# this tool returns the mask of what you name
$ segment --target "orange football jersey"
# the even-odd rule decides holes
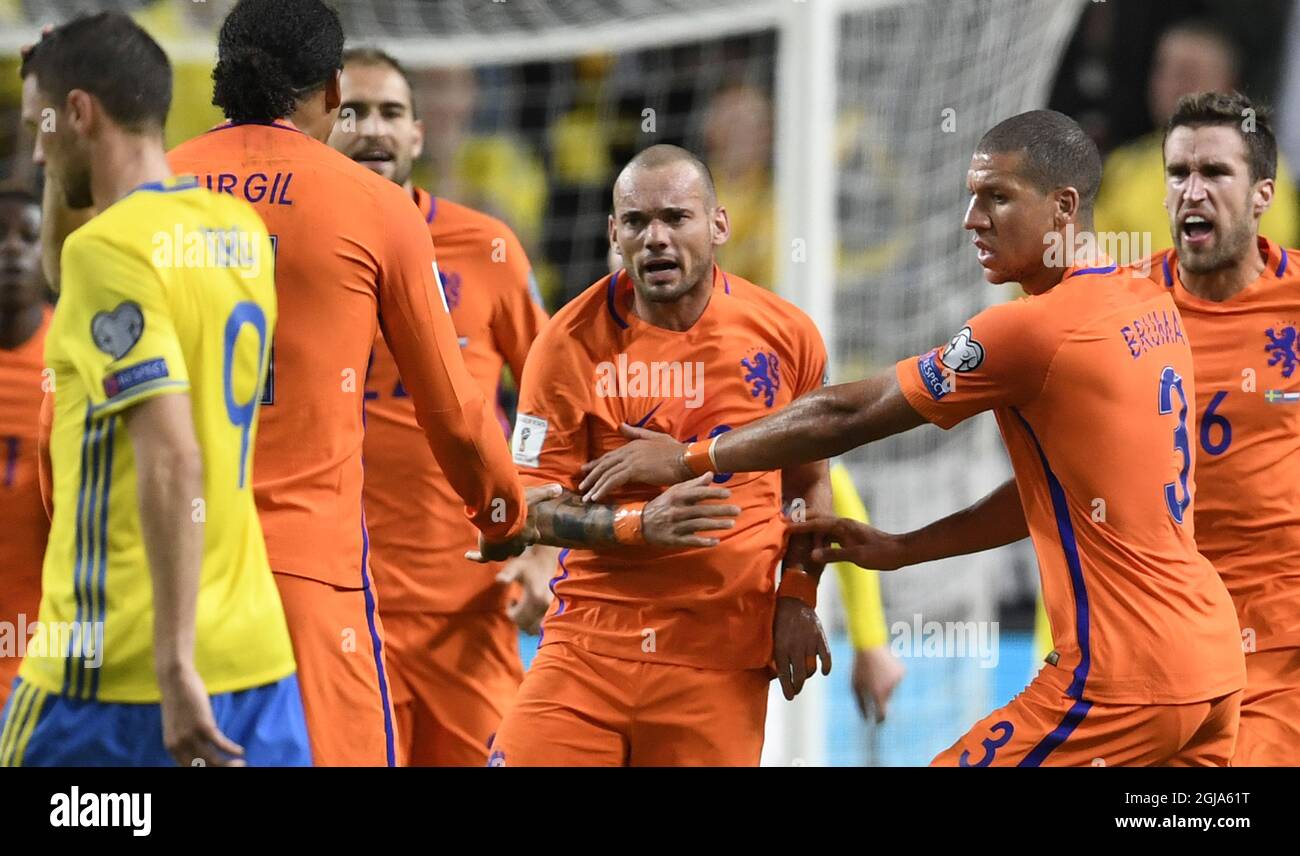
[[[0,513],[4,531],[0,539],[0,620],[8,623],[15,633],[36,622],[41,590],[42,567],[49,525],[40,492],[38,441],[38,418],[43,396],[44,341],[52,313],[47,307],[39,328],[29,340],[13,350],[0,349]],[[20,651],[0,647],[0,698],[6,696],[17,667]],[[14,634],[10,641],[17,645],[21,640]]]
[[[501,608],[508,589],[494,580],[501,566],[472,563],[464,558],[465,551],[477,546],[477,532],[464,516],[463,505],[432,453],[418,424],[414,406],[382,333],[376,340],[366,387],[365,483],[364,494],[372,564],[382,595],[381,612],[408,611],[443,613]],[[428,225],[438,256],[439,272],[465,364],[487,401],[496,402],[503,367],[508,365],[517,383],[530,347],[547,318],[536,291],[526,253],[512,231],[498,219],[416,189],[415,202]]]
[[[1195,380],[1189,338],[1167,291],[1132,270],[1110,267],[1068,270],[1062,282],[1047,292],[989,308],[973,318],[944,348],[898,362],[896,373],[908,401],[924,418],[946,429],[983,410],[994,410],[1008,451],[1037,555],[1055,651],[1039,675],[1081,701],[1121,704],[1179,704],[1217,698],[1242,688],[1245,674],[1235,614],[1223,582],[1196,548],[1193,513]]]
[[[1226,302],[1212,302],[1188,292],[1179,279],[1177,259],[1172,250],[1158,255],[1151,266],[1152,275],[1168,287],[1184,319],[1196,366],[1197,460],[1196,543],[1224,580],[1235,603],[1247,651],[1300,646],[1300,341],[1300,260],[1271,241],[1259,239],[1265,269],[1256,281]]]
[[[710,302],[692,328],[681,333],[651,325],[632,313],[633,283],[623,270],[599,281],[563,308],[542,331],[525,369],[513,439],[514,458],[528,484],[558,482],[575,491],[582,464],[628,442],[618,430],[621,422],[665,432],[684,442],[712,437],[776,411],[823,383],[827,355],[819,334],[808,316],[774,294],[715,267]],[[762,669],[771,659],[776,568],[785,546],[780,472],[719,474],[714,482],[732,491],[728,502],[742,509],[733,529],[706,533],[721,542],[713,548],[667,550],[642,546],[563,550],[552,588],[556,597],[543,623],[543,643],[568,642],[611,657],[713,669]],[[633,486],[620,492],[615,502],[651,499],[660,489]]]
[[[252,203],[272,234],[279,313],[255,451],[254,488],[272,569],[344,587],[364,586],[368,546],[362,508],[363,392],[370,353],[381,325],[402,371],[424,434],[477,523],[492,537],[503,538],[522,527],[525,512],[522,488],[512,469],[494,411],[465,369],[442,294],[427,226],[403,190],[281,120],[270,123],[227,123],[174,149],[168,157],[174,171],[195,174],[208,188],[242,197]]]

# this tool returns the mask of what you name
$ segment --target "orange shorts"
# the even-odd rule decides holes
[[[383,664],[383,630],[377,612],[373,589],[351,589],[277,572],[274,577],[281,597],[295,655],[312,756],[316,766],[395,766],[396,741],[386,673]]]
[[[1174,705],[1129,705],[1079,701],[1065,694],[1060,687],[1039,677],[1004,707],[990,714],[931,762],[931,766],[1226,766],[1231,756],[1237,731],[1241,691],[1208,701]]]
[[[385,654],[397,724],[399,762],[412,766],[483,766],[488,760],[488,745],[524,678],[518,647],[518,628],[501,610],[452,614],[397,612],[383,615],[387,646]]]
[[[542,646],[493,742],[489,766],[758,766],[762,748],[769,682],[767,670],[729,671],[700,669],[679,665],[627,661],[592,653],[572,644],[553,643]]]
[[[1247,684],[1242,701],[1240,727],[1232,766],[1300,766],[1300,647],[1255,652],[1246,656]]]

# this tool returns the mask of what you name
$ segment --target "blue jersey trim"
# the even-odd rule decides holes
[[[1091,702],[1079,700],[1075,702],[1057,727],[1040,741],[1019,763],[1018,767],[1039,767],[1052,752],[1064,743],[1086,716],[1092,706]]]
[[[624,329],[628,329],[629,325],[619,314],[616,308],[615,301],[616,284],[622,271],[612,274],[607,284],[607,303],[608,311],[620,328]]]
[[[1089,603],[1074,531],[1070,517],[1064,488],[1054,473],[1032,428],[1018,408],[1011,408],[1025,428],[1039,455],[1048,484],[1061,545],[1069,571],[1075,602],[1075,630],[1081,654],[1080,661],[1074,671],[1074,677],[1066,692],[1071,697],[1081,701],[1090,667]]]

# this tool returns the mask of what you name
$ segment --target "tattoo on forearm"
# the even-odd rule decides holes
[[[559,498],[538,503],[533,508],[539,541],[544,544],[568,547],[595,547],[615,544],[613,506],[599,504],[584,504],[576,494],[567,492]]]

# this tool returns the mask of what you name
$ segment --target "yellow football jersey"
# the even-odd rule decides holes
[[[203,527],[204,549],[196,618],[195,664],[210,694],[247,689],[279,680],[295,670],[282,604],[272,577],[250,487],[257,415],[276,316],[272,243],[258,214],[245,202],[201,188],[192,177],[141,186],[69,236],[62,252],[63,289],[46,342],[46,365],[55,372],[54,417],[51,440],[54,512],[44,564],[39,624],[27,648],[20,677],[46,691],[104,702],[158,702],[153,653],[153,588],[142,535],[132,446],[122,415],[129,408],[159,394],[189,393],[203,466],[204,495],[193,499],[190,518]]]

